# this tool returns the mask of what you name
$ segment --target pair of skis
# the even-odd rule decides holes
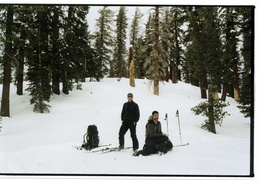
[[[181,131],[180,122],[179,112],[177,109],[176,113],[176,117],[178,117],[178,126],[179,128],[180,142],[182,144],[178,145],[173,146],[175,147],[184,146],[189,145],[189,143],[183,144],[182,143]],[[168,119],[167,112],[164,119],[165,121],[166,119],[167,129],[167,134],[169,137],[168,123]]]
[[[78,150],[83,150],[90,151],[94,149],[97,149],[103,147],[111,146],[111,144],[106,144],[108,145],[103,145],[90,149],[86,149],[81,146],[72,146]]]
[[[122,151],[126,149],[130,149],[133,147],[125,147],[122,149],[117,148],[119,147],[108,147],[104,148],[96,150],[90,151],[94,153],[99,152],[102,154],[113,152],[117,152]]]
[[[130,149],[133,147],[125,147],[122,149],[117,148],[119,147],[108,147],[112,145],[110,144],[106,144],[108,145],[102,145],[95,148],[93,148],[89,150],[85,149],[80,146],[73,146],[78,150],[83,150],[83,149],[89,152],[90,152],[94,153],[99,152],[103,154],[105,153],[114,152],[123,151],[125,149]]]

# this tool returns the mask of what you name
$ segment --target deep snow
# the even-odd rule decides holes
[[[11,118],[3,118],[2,129],[0,133],[0,173],[7,174],[58,174],[62,175],[71,174],[77,175],[82,174],[89,175],[93,174],[102,175],[177,175],[241,176],[248,176],[250,172],[250,119],[244,118],[237,107],[237,103],[231,98],[226,99],[231,105],[225,109],[231,114],[224,119],[221,127],[217,126],[217,135],[199,128],[205,117],[201,116],[195,116],[190,109],[202,101],[199,88],[182,82],[177,84],[167,83],[160,83],[160,96],[153,95],[152,86],[148,80],[136,80],[136,88],[130,87],[128,79],[120,79],[106,78],[98,82],[89,82],[83,83],[83,90],[72,90],[69,95],[52,95],[50,113],[41,114],[32,112],[33,107],[30,103],[29,92],[25,91],[23,96],[17,96],[15,86],[11,84]],[[118,132],[121,124],[120,115],[123,103],[127,100],[126,95],[131,91],[134,95],[134,101],[139,104],[141,116],[137,128],[137,133],[141,149],[144,145],[145,125],[149,116],[154,109],[159,111],[163,132],[167,133],[166,122],[163,117],[168,113],[169,123],[169,137],[175,146],[180,144],[180,139],[177,118],[175,114],[178,109],[180,114],[182,138],[183,143],[189,142],[190,146],[176,147],[170,152],[162,156],[153,155],[146,157],[142,156],[136,157],[132,156],[132,150],[102,154],[76,150],[73,146],[81,145],[83,136],[86,131],[88,125],[95,124],[99,128],[100,144],[111,144],[118,147]],[[129,131],[125,137],[126,146],[132,145]],[[2,84],[0,90],[2,91]]]

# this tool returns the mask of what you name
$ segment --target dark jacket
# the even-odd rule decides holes
[[[163,136],[161,127],[161,123],[158,121],[156,125],[155,123],[152,118],[153,117],[149,118],[148,123],[146,125],[146,139],[149,138],[158,137]]]
[[[133,101],[129,102],[124,103],[123,108],[121,114],[121,119],[122,121],[133,122],[138,122],[140,115],[138,104]]]

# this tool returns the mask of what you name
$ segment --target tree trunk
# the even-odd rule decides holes
[[[214,107],[213,103],[214,99],[213,98],[213,94],[210,93],[209,98],[209,105],[208,109],[209,113],[209,125],[210,123],[209,127],[209,131],[215,134],[216,134],[216,131],[214,117]]]
[[[52,50],[53,55],[52,66],[52,90],[54,94],[60,95],[60,61],[58,49],[59,29],[59,25],[58,27],[59,21],[59,15],[58,8],[55,8],[54,12],[53,29],[53,46]]]
[[[13,7],[11,6],[9,6],[7,10],[6,32],[6,36],[5,49],[3,58],[3,62],[4,70],[2,95],[1,108],[1,115],[6,117],[10,117],[10,92],[11,72],[11,62],[13,54],[12,53],[12,36],[13,16]]]
[[[224,83],[223,85],[223,89],[222,93],[221,100],[224,101],[226,100],[227,92],[228,92],[228,88],[229,84],[228,83]]]
[[[208,94],[209,98],[208,97],[209,105],[208,109],[209,113],[209,131],[215,134],[216,134],[215,122],[214,117],[214,98],[213,96],[215,92],[212,91],[213,86],[211,81],[209,79],[208,81],[209,85],[208,92],[209,96]]]
[[[165,61],[167,64],[167,65],[164,69],[165,72],[164,79],[166,82],[169,82],[169,72],[168,67],[169,69],[168,64],[168,57],[165,57]]]
[[[70,57],[68,55],[64,58],[63,67],[62,65],[63,78],[62,76],[63,80],[63,87],[62,92],[65,94],[69,94],[69,87],[68,72]],[[68,27],[66,27],[65,34],[66,34],[65,37],[66,42],[68,45],[69,47],[70,43],[70,38],[69,40],[71,24],[72,13],[73,7],[71,6],[69,6],[68,11],[68,17],[67,19]],[[68,51],[70,51],[69,48]],[[70,53],[72,52],[67,52]]]
[[[156,6],[155,15],[155,32],[154,49],[155,50],[154,57],[154,69],[155,73],[154,84],[154,93],[155,95],[159,95],[159,56],[158,58],[159,50],[158,44],[159,42],[159,8],[160,7]]]
[[[24,75],[23,77],[24,69],[24,65],[25,49],[25,30],[23,26],[21,27],[21,31],[20,42],[21,42],[19,50],[19,62],[17,72],[17,95],[23,95],[23,81]]]
[[[68,65],[68,61],[67,63],[68,59],[67,61],[65,57],[63,68],[63,87],[62,92],[65,94],[69,94],[69,87],[68,80],[67,71],[68,67],[67,69]]]
[[[129,60],[129,67],[130,81],[130,86],[135,87],[134,71],[134,51],[133,47],[130,47],[129,55],[130,53]]]
[[[178,67],[179,67],[180,63],[180,51],[178,38],[179,32],[178,34],[178,29],[176,28],[175,36],[176,50],[177,48],[176,52],[177,52],[175,60],[174,68],[175,78],[174,83],[178,83],[178,82],[180,79],[180,71]],[[177,26],[176,24],[175,27]]]
[[[164,69],[164,80],[167,82],[169,82],[169,64],[168,60],[169,62],[168,57],[167,55],[165,58],[166,67]],[[168,51],[168,46],[167,45],[163,45],[166,47],[164,49],[167,53]]]
[[[201,98],[203,99],[207,99],[207,92],[206,94],[207,85],[206,80],[200,80],[200,84]]]
[[[240,101],[240,91],[238,79],[234,79],[233,85],[234,91],[234,98],[236,101]]]
[[[178,83],[178,79],[177,66],[174,62],[172,65],[172,83],[174,83],[174,84]]]

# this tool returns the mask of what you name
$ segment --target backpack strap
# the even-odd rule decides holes
[[[87,133],[85,133],[83,137],[83,143],[87,142]]]

